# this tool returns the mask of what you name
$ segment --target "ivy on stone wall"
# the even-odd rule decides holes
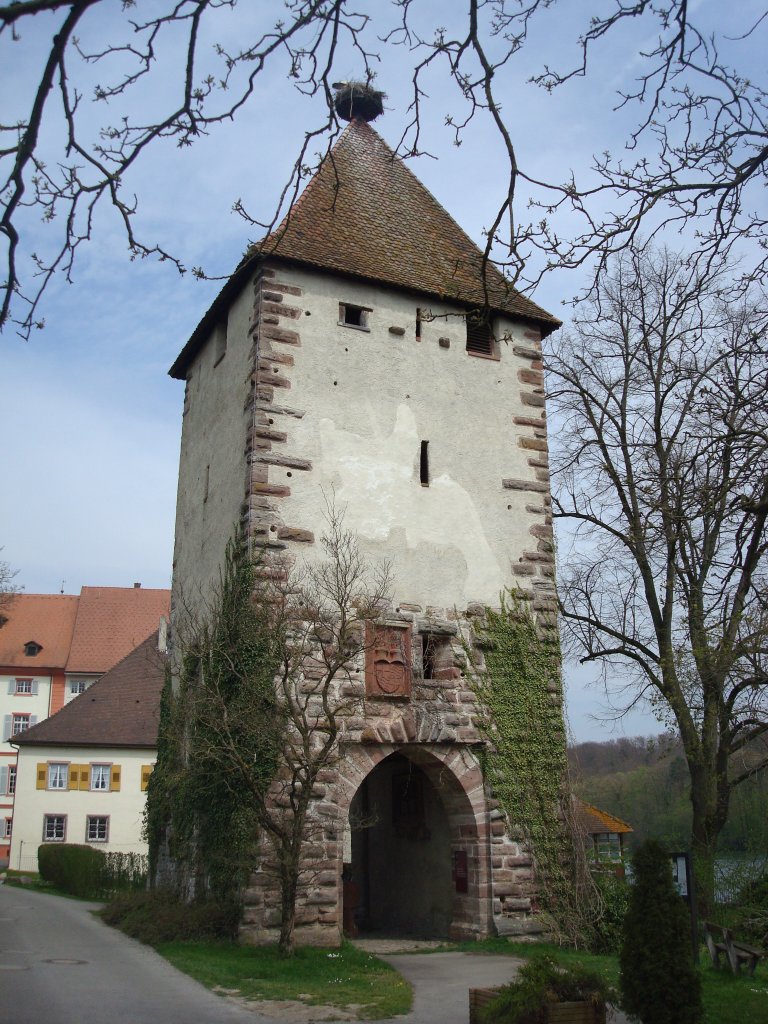
[[[568,826],[570,804],[568,796],[566,750],[560,691],[560,650],[556,632],[552,624],[536,622],[528,600],[514,593],[503,594],[500,610],[488,609],[475,630],[475,639],[485,662],[473,671],[473,682],[485,714],[481,726],[489,743],[482,759],[486,779],[506,816],[513,838],[520,837],[529,847],[534,859],[541,907],[549,912],[561,931],[572,933],[575,898],[573,847]]]
[[[150,877],[167,886],[170,877],[163,869],[163,858],[173,861],[173,884],[182,898],[209,895],[219,899],[234,899],[245,883],[257,857],[257,820],[252,796],[222,763],[219,726],[224,719],[235,723],[229,734],[248,763],[259,788],[265,793],[277,771],[278,754],[276,721],[281,717],[274,698],[275,638],[267,620],[268,610],[253,601],[257,567],[242,553],[242,546],[237,539],[228,544],[219,587],[202,616],[181,625],[173,639],[176,662],[181,667],[175,689],[169,673],[162,696],[157,761],[149,782],[145,826],[150,858]]]

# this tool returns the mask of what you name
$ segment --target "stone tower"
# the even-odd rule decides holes
[[[312,561],[323,529],[324,496],[332,492],[366,557],[392,563],[393,601],[376,625],[376,640],[354,682],[362,711],[346,723],[337,766],[325,775],[325,793],[313,812],[327,823],[323,870],[300,894],[297,940],[327,944],[338,940],[342,917],[342,868],[354,879],[357,923],[365,929],[465,937],[532,929],[531,898],[535,891],[530,855],[507,834],[503,817],[488,796],[480,769],[475,695],[462,669],[462,639],[471,636],[471,620],[510,586],[525,588],[537,611],[552,612],[554,567],[540,340],[560,323],[510,286],[494,266],[485,267],[477,247],[363,118],[353,118],[279,230],[249,252],[202,320],[171,369],[172,376],[186,380],[173,583],[176,599],[213,582],[235,522],[242,521],[254,547]],[[272,877],[257,872],[248,891],[245,928],[256,942],[274,936],[279,902]],[[370,828],[348,831],[350,809],[363,815],[376,808]]]

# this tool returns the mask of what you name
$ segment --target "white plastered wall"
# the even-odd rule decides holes
[[[90,843],[106,852],[147,853],[147,843],[141,838],[146,794],[141,788],[142,766],[154,764],[157,750],[144,749],[42,746],[28,747],[20,746],[19,751],[10,867],[31,869],[30,859],[35,860],[38,847],[43,840],[44,815],[67,815],[65,842],[86,844],[86,820],[88,816],[109,816],[108,842]],[[120,765],[120,791],[60,790],[37,789],[37,765],[51,762],[82,765],[99,764]]]
[[[249,418],[244,409],[252,366],[249,358],[252,342],[248,333],[253,305],[253,290],[250,282],[234,301],[229,310],[226,354],[217,362],[213,336],[197,355],[188,373],[188,389],[182,433],[177,502],[173,588],[173,621],[179,630],[187,609],[195,614],[217,583],[224,550],[236,527],[245,493],[246,470],[244,449]]]
[[[323,509],[328,498],[344,511],[344,525],[357,535],[367,558],[392,562],[395,601],[464,609],[471,602],[497,604],[500,591],[511,582],[510,564],[537,544],[527,531],[537,520],[524,507],[542,496],[503,489],[502,478],[536,478],[527,461],[532,453],[518,447],[513,416],[538,416],[542,410],[521,404],[518,371],[531,363],[512,354],[513,343],[529,345],[524,325],[507,320],[496,321],[499,361],[467,355],[465,321],[458,308],[382,287],[281,267],[277,278],[302,289],[301,347],[290,350],[296,361],[289,373],[292,388],[280,399],[305,413],[301,419],[284,417],[280,426],[289,432],[285,452],[313,463],[312,471],[270,470],[270,482],[290,484],[291,495],[280,502],[280,514],[286,524],[323,533]],[[340,301],[370,308],[367,331],[338,325]],[[419,484],[421,441],[428,440],[430,486]],[[422,341],[415,338],[417,307],[431,311],[435,318],[422,321]],[[405,328],[402,336],[390,332],[390,327]],[[440,346],[439,338],[448,339],[449,347]],[[307,556],[318,557],[317,544]]]

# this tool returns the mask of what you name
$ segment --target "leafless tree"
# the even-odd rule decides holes
[[[261,638],[256,659],[253,646],[244,643],[242,630],[234,649],[221,642],[230,633],[221,616],[232,617],[231,588],[225,583],[226,595],[214,595],[196,629],[183,641],[181,654],[195,652],[197,681],[185,693],[188,729],[208,768],[234,792],[247,794],[260,829],[260,858],[262,866],[277,877],[281,893],[280,950],[289,957],[293,953],[297,898],[301,888],[310,888],[323,860],[311,851],[322,846],[325,830],[338,827],[313,815],[311,806],[322,799],[322,774],[338,762],[340,737],[345,719],[360,711],[355,675],[366,647],[366,623],[377,618],[388,595],[390,583],[388,566],[369,567],[361,555],[354,535],[343,529],[341,516],[331,509],[322,543],[325,558],[299,569],[275,560],[255,565],[257,581],[247,608],[241,607],[237,614],[252,615]],[[263,680],[265,660],[270,664],[270,678]]]
[[[133,256],[170,260],[183,273],[183,255],[142,236],[136,225],[137,198],[130,191],[132,169],[155,142],[172,139],[181,147],[237,116],[273,74],[286,74],[304,96],[326,100],[306,107],[312,119],[271,223],[257,224],[238,201],[237,207],[260,231],[268,231],[291,204],[311,171],[316,149],[326,153],[340,127],[333,105],[333,83],[353,65],[369,81],[385,61],[408,67],[412,95],[397,149],[406,156],[424,152],[424,118],[436,104],[460,144],[471,122],[484,118],[502,141],[507,160],[485,246],[519,284],[534,284],[550,267],[604,263],[638,236],[671,226],[695,234],[697,258],[705,262],[724,251],[747,249],[746,279],[765,278],[763,191],[768,153],[765,87],[745,71],[751,50],[755,67],[764,67],[766,18],[740,22],[741,8],[732,7],[717,27],[706,24],[707,4],[694,11],[688,0],[596,0],[585,13],[574,65],[560,69],[545,64],[532,80],[549,91],[565,88],[574,78],[599,74],[599,57],[608,49],[628,66],[640,61],[634,86],[615,98],[633,123],[623,147],[595,158],[593,168],[573,168],[565,181],[536,179],[519,154],[526,149],[514,131],[515,105],[507,100],[520,52],[551,38],[558,0],[467,0],[466,6],[444,12],[451,29],[432,23],[420,0],[399,0],[388,7],[363,0],[285,0],[275,21],[275,4],[248,10],[251,32],[234,51],[211,43],[238,0],[163,0],[148,6],[123,0],[122,15],[106,21],[104,0],[23,0],[0,7],[0,44],[21,45],[41,32],[51,32],[31,94],[23,98],[23,111],[0,126],[1,222],[6,270],[0,325],[10,320],[24,336],[43,323],[39,299],[54,273],[70,276],[79,248],[92,237],[98,207],[111,203]],[[29,207],[55,223],[56,243],[47,254],[31,252],[22,241]],[[94,137],[88,126],[89,99],[104,105],[109,119]],[[41,142],[53,125],[64,128],[62,150],[51,160]],[[79,40],[95,23],[108,38],[92,50]],[[520,193],[534,205],[534,220],[520,214]],[[442,75],[443,86],[434,100],[428,95]],[[85,74],[100,75],[94,86]]]
[[[0,560],[0,628],[8,621],[8,612],[12,605],[14,600],[20,589],[13,581],[17,575],[17,570],[12,569],[9,563]]]
[[[606,689],[616,697],[617,679],[630,678],[624,709],[646,699],[679,731],[690,775],[693,814],[692,848],[700,864],[704,898],[711,893],[711,862],[733,790],[761,765],[740,758],[749,743],[768,731],[768,606],[766,599],[768,536],[768,381],[765,340],[766,310],[751,305],[747,296],[729,300],[725,270],[702,277],[696,266],[665,251],[626,251],[601,281],[594,301],[582,308],[572,334],[559,342],[547,359],[549,398],[560,421],[554,435],[554,516],[571,524],[576,537],[572,552],[561,551],[559,591],[567,645],[585,661],[602,665]]]

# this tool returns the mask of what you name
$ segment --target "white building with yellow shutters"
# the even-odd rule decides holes
[[[155,633],[85,692],[48,719],[16,738],[18,762],[10,868],[18,870],[37,870],[37,850],[41,843],[62,842],[94,845],[108,852],[147,853],[142,831],[147,786],[156,755],[160,699],[165,669],[164,640]]]

